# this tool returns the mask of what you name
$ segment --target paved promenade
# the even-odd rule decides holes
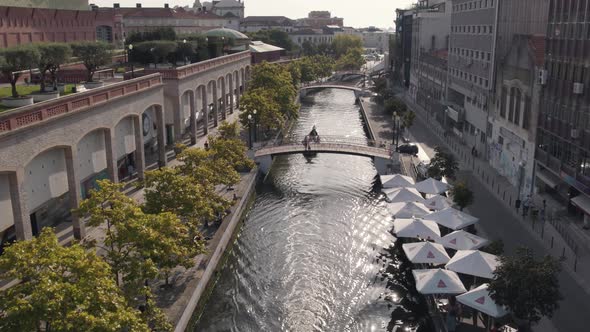
[[[475,203],[469,207],[470,212],[481,220],[476,227],[479,234],[492,240],[502,239],[505,245],[505,252],[510,255],[520,246],[530,247],[538,255],[549,254],[560,258],[565,250],[565,258],[563,262],[563,270],[559,276],[561,291],[565,300],[560,303],[560,308],[552,319],[543,319],[535,329],[537,331],[562,331],[567,332],[588,331],[588,320],[586,316],[590,310],[590,259],[586,247],[578,247],[577,263],[576,256],[564,238],[548,223],[533,222],[518,215],[513,205],[516,197],[516,189],[484,161],[471,156],[470,149],[450,136],[445,136],[443,130],[431,119],[427,119],[425,111],[412,103],[408,102],[408,106],[416,112],[417,116],[414,125],[410,130],[412,137],[430,157],[434,155],[434,147],[439,146],[446,147],[454,153],[460,161],[460,170],[458,178],[467,182],[475,193]],[[574,272],[574,264],[578,265]]]

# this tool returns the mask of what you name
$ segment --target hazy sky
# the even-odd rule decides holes
[[[331,11],[333,16],[343,17],[345,26],[361,27],[374,26],[384,28],[393,27],[393,22],[396,8],[403,8],[416,1],[408,0],[368,0],[362,1],[340,0],[245,0],[246,12],[246,16],[275,15],[279,15],[286,16],[293,19],[306,17],[308,12],[314,10],[326,10]],[[163,6],[164,3],[168,3],[172,6],[178,5],[181,6],[194,4],[194,0],[90,0],[90,3],[94,3],[100,6],[111,7],[113,3],[120,3],[122,7],[135,6],[136,3],[141,2],[144,7],[156,7]]]

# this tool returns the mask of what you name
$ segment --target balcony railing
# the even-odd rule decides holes
[[[40,103],[18,108],[0,113],[0,136],[18,129],[42,122],[52,118],[76,112],[117,99],[156,87],[162,84],[162,77],[158,74],[154,74],[147,76],[113,84],[83,92],[77,93]]]

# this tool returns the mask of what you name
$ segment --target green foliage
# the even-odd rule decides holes
[[[208,203],[209,190],[215,190],[210,186],[204,186],[198,183],[191,178],[183,174],[176,168],[171,168],[165,167],[161,169],[146,172],[145,179],[141,185],[145,186],[143,211],[150,214],[157,214],[165,212],[173,213],[185,220],[192,226],[192,230],[196,232],[199,225],[204,221],[212,219],[215,215],[215,211]]]
[[[139,43],[144,41],[165,40],[173,41],[177,39],[176,31],[171,27],[160,27],[153,30],[144,32],[130,32],[127,36],[125,40],[126,45]]]
[[[291,75],[292,81],[293,86],[298,87],[301,82],[302,76],[301,68],[298,61],[293,61],[295,62],[292,62],[287,65],[287,69]]]
[[[313,55],[315,56],[304,57],[290,64],[294,66],[298,66],[301,74],[301,81],[305,83],[317,80],[321,78],[327,77],[331,75],[334,68],[334,62],[332,58],[326,56],[320,55]]]
[[[318,54],[318,50],[315,44],[309,40],[305,40],[302,44],[301,49],[302,47],[303,54],[306,56],[310,56]]]
[[[415,114],[413,111],[404,111],[402,117],[402,124],[403,128],[409,128],[412,126],[416,115]],[[405,109],[405,105],[404,103],[404,107]]]
[[[439,147],[435,147],[435,156],[432,158],[427,172],[428,176],[440,180],[443,176],[454,180],[456,172],[459,169],[458,164],[453,154]]]
[[[259,89],[266,90],[266,92],[278,106],[278,111],[283,114],[286,118],[296,118],[298,115],[298,107],[295,102],[297,95],[297,91],[292,83],[293,81],[289,71],[285,66],[263,62],[263,63],[253,67],[251,79],[249,88],[254,90]],[[244,108],[241,102],[240,108],[243,110],[246,109],[253,110],[253,108]]]
[[[237,121],[231,122],[226,121],[222,121],[219,126],[218,129],[218,137],[222,139],[231,140],[238,140],[240,139],[239,132],[239,126]]]
[[[546,256],[540,260],[535,260],[532,250],[527,248],[519,248],[515,256],[500,256],[501,263],[494,272],[494,279],[490,282],[489,289],[491,297],[500,305],[507,306],[516,317],[528,321],[529,325],[537,322],[544,316],[551,317],[557,308],[562,297],[559,290],[558,274],[561,269],[559,262],[551,256]]]
[[[102,66],[109,65],[112,61],[112,45],[105,42],[87,42],[85,41],[71,44],[73,55],[82,61],[87,70],[87,81],[92,82],[94,73]]]
[[[239,175],[233,166],[224,159],[215,157],[216,152],[212,149],[207,150],[199,148],[188,148],[178,155],[178,159],[183,163],[177,167],[181,174],[188,176],[197,183],[206,186],[228,185],[229,186],[236,184],[240,179]],[[214,188],[210,190],[214,193]]]
[[[351,50],[355,49],[358,50],[361,55],[362,60],[362,54],[363,44],[362,40],[359,36],[349,35],[342,35],[342,34],[334,37],[332,44],[333,51],[336,58],[339,59],[344,56],[348,54]]]
[[[362,48],[351,48],[346,52],[344,56],[340,57],[336,62],[336,70],[360,70],[365,61],[362,55]]]
[[[243,141],[237,138],[231,138],[229,139],[220,136],[216,137],[209,137],[210,149],[213,153],[213,159],[220,160],[229,165],[236,171],[249,170],[255,167],[255,163],[250,159],[246,155],[247,148]]]
[[[474,200],[474,195],[465,182],[458,182],[451,188],[450,193],[453,198],[453,202],[459,206],[461,210],[468,206],[472,204]]]
[[[143,64],[154,63],[160,63],[165,60],[168,60],[170,55],[176,51],[178,45],[175,41],[158,40],[156,41],[147,41],[139,43],[135,45],[133,51],[134,61],[137,61]],[[183,50],[186,51],[186,47],[185,49],[183,45]]]
[[[406,104],[398,98],[393,97],[386,100],[385,101],[384,106],[386,111],[390,114],[394,114],[396,113],[401,116],[404,116],[407,110]]]
[[[287,32],[280,30],[274,29],[269,30],[261,30],[257,32],[247,33],[248,37],[252,40],[257,41],[261,41],[265,43],[280,47],[288,51],[292,51],[294,46],[292,41],[289,36]]]
[[[483,251],[484,251],[491,254],[498,255],[498,256],[504,254],[504,245],[503,240],[499,239],[493,241],[486,246],[484,247]]]
[[[68,62],[72,55],[72,49],[68,44],[62,43],[40,43],[35,45],[40,54],[39,60],[37,64],[41,78],[40,86],[41,86],[40,92],[46,92],[45,81],[47,72],[50,72],[51,76],[51,82],[55,87],[56,81],[56,73],[60,66]]]
[[[38,237],[25,241],[20,241],[9,246],[0,258],[0,279],[5,280],[17,279],[22,281],[0,293],[0,311],[2,315],[0,322],[0,330],[5,331],[96,331],[149,331],[148,326],[141,319],[140,312],[130,307],[113,280],[110,268],[94,251],[86,251],[81,245],[61,246],[51,228],[45,228]]]
[[[179,40],[185,40],[192,45],[194,50],[194,54],[192,60],[194,62],[204,61],[211,58],[208,45],[208,40],[205,35],[201,34],[185,34],[178,37]]]
[[[243,127],[246,128],[251,125],[248,116],[255,109],[257,110],[256,121],[259,127],[272,130],[283,129],[287,120],[285,115],[279,111],[280,106],[276,101],[272,91],[262,88],[253,89],[249,88],[242,96],[240,99],[240,108],[242,111],[239,115],[240,122]]]
[[[12,98],[17,98],[20,97],[16,88],[16,83],[21,75],[20,71],[28,70],[35,66],[39,62],[40,56],[38,49],[30,45],[26,46],[20,46],[8,48],[0,50],[0,73],[8,79],[12,87]]]

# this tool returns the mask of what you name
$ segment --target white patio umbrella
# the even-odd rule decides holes
[[[429,194],[440,194],[447,191],[449,189],[449,185],[445,183],[432,178],[429,178],[425,180],[417,183],[416,183],[415,187],[419,192]]]
[[[393,175],[381,175],[381,180],[383,188],[388,188],[409,187],[413,187],[415,183],[415,182],[411,177],[402,175],[400,174],[397,174]]]
[[[398,218],[416,218],[424,216],[430,213],[430,211],[424,204],[415,202],[399,202],[395,203],[388,203],[388,210],[392,213],[393,217]]]
[[[424,202],[424,199],[420,193],[416,189],[412,188],[396,188],[384,190],[385,194],[387,195],[388,199],[391,203],[402,202]]]
[[[508,312],[504,307],[497,305],[493,299],[490,296],[488,289],[488,284],[482,284],[482,285],[468,292],[463,294],[456,297],[457,301],[463,304],[475,309],[492,317],[496,318],[505,316]]]
[[[414,238],[428,239],[435,240],[440,238],[440,231],[438,226],[435,222],[418,219],[396,219],[393,224],[394,224],[394,232],[397,237]]]
[[[466,232],[462,230],[458,230],[446,235],[441,238],[439,243],[448,248],[459,250],[471,250],[478,249],[485,245],[489,242],[488,240],[470,233]]]
[[[438,265],[447,263],[450,259],[446,251],[443,246],[439,244],[425,241],[427,242],[423,242],[407,243],[402,245],[403,250],[408,258],[412,263],[416,263],[433,264]]]
[[[441,269],[429,269],[425,270],[414,270],[412,271],[416,284],[416,290],[422,294],[460,294],[466,292],[465,288],[459,277],[455,272]]]
[[[462,212],[453,208],[447,208],[442,210],[434,212],[430,214],[423,217],[425,219],[434,221],[440,225],[444,226],[453,230],[456,230],[464,228],[477,222],[479,219],[468,214]]]
[[[499,264],[499,261],[497,256],[477,250],[458,250],[445,267],[449,270],[469,275],[491,279],[493,278],[493,272]]]
[[[429,209],[438,211],[452,206],[452,203],[446,197],[439,195],[433,195],[433,196],[427,199],[424,203]]]

